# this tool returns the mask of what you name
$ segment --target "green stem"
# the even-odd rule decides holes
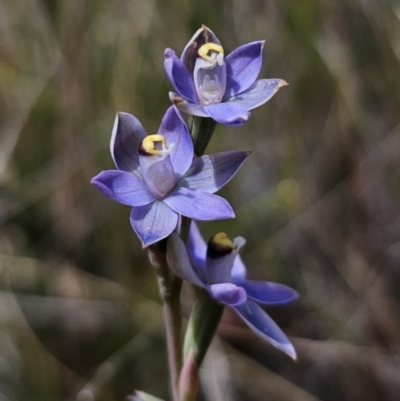
[[[186,332],[184,343],[184,360],[186,361],[189,355],[190,350],[193,349],[196,361],[198,367],[200,367],[213,337],[216,331],[222,315],[224,306],[211,298],[207,291],[203,290],[200,290],[198,298],[193,308]]]
[[[194,143],[194,151],[197,156],[202,156],[204,153],[214,132],[217,123],[211,118],[207,118],[195,116],[190,116],[188,122],[189,129]]]
[[[193,308],[185,335],[184,346],[184,361],[186,364],[191,348],[194,352],[197,366],[200,367],[209,346],[217,328],[223,312],[223,305],[216,302],[209,295],[207,291],[201,289],[198,293],[198,298]],[[195,154],[199,157],[203,155],[215,130],[217,122],[212,119],[194,116],[190,116],[188,120],[188,124],[194,144]],[[190,225],[190,220],[184,217],[182,221],[181,234],[182,238],[186,244]]]
[[[163,310],[165,323],[169,369],[170,371],[170,382],[173,401],[179,401],[179,377],[182,366],[182,338],[181,340],[182,325],[180,301],[180,293],[183,280],[176,276],[170,274],[167,263],[165,250],[167,241],[163,240],[158,243],[148,248],[151,261],[159,277],[159,285],[160,291],[163,301]]]
[[[181,329],[182,323],[180,301],[180,295],[182,284],[182,279],[174,275],[170,272],[166,258],[166,240],[163,240],[158,243],[149,247],[150,260],[155,268],[159,277],[159,285],[160,291],[163,301],[163,308],[166,332],[167,347],[170,376],[171,389],[173,401],[180,401],[179,388],[179,379],[182,368],[182,352]],[[211,138],[217,123],[210,118],[205,118],[190,116],[188,122],[194,145],[195,155],[202,156]],[[187,242],[191,220],[182,216],[181,235],[184,241]]]
[[[175,276],[165,289],[162,282],[160,287],[164,290],[163,298],[164,300],[164,305],[163,309],[165,322],[167,343],[168,356],[172,395],[174,401],[179,401],[179,392],[178,388],[179,382],[179,376],[182,368],[181,333],[181,319],[180,296],[180,292],[182,283],[181,279]]]

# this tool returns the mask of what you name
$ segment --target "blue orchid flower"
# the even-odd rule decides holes
[[[246,269],[238,252],[245,242],[242,237],[238,237],[231,241],[224,233],[220,233],[211,238],[207,246],[203,239],[196,224],[192,221],[187,249],[179,236],[175,232],[168,238],[167,255],[169,265],[176,275],[194,284],[207,290],[214,299],[233,308],[252,330],[262,338],[294,359],[296,359],[296,353],[290,341],[277,325],[258,304],[273,305],[285,304],[298,298],[298,293],[289,287],[282,284],[265,281],[246,280]]]
[[[118,113],[115,121],[110,145],[112,157],[118,170],[103,171],[95,177],[91,181],[103,194],[120,203],[134,207],[129,218],[134,230],[141,240],[144,246],[150,245],[168,236],[176,228],[179,214],[197,220],[213,220],[235,218],[234,212],[226,200],[214,194],[233,177],[250,152],[238,151],[230,151],[204,156],[194,159],[193,143],[187,128],[179,113],[172,106],[166,111],[157,135],[147,135],[138,119],[127,113]]]
[[[188,114],[203,117],[210,117],[219,123],[227,125],[242,125],[250,116],[249,111],[267,102],[279,89],[287,84],[283,79],[263,79],[257,80],[262,64],[262,51],[265,41],[257,41],[239,47],[224,58],[224,50],[218,39],[211,30],[203,25],[195,34],[186,46],[180,60],[172,49],[166,48],[165,53],[164,68],[167,76],[177,93],[169,92],[170,100],[182,111]]]

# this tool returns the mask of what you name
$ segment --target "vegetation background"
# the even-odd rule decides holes
[[[280,1],[264,0],[118,0],[110,1],[2,0],[0,8],[0,399],[14,401],[121,401],[136,388],[165,398],[168,388],[164,334],[156,278],[128,222],[129,209],[102,196],[88,181],[101,170],[113,167],[108,147],[116,109],[137,115],[149,132],[155,132],[169,103],[167,92],[171,89],[163,73],[163,50],[169,46],[179,53],[202,23],[218,34],[227,54],[241,44],[265,38],[264,62],[260,77],[282,78],[291,83],[265,105],[254,111],[244,127],[218,127],[208,152],[232,149],[254,150],[241,171],[222,192],[238,212],[235,220],[200,225],[206,237],[222,229],[231,236],[242,235],[248,239],[243,255],[252,277],[282,282],[296,288],[302,296],[293,306],[267,309],[293,341],[299,353],[296,363],[256,338],[231,311],[226,311],[216,339],[202,370],[203,399],[213,401],[348,401],[399,400],[400,387],[400,125],[400,2],[395,0]],[[190,289],[185,290],[184,309],[187,314],[192,303]]]

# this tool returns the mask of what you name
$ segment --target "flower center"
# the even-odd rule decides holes
[[[199,48],[194,70],[193,74],[196,90],[200,100],[201,104],[206,105],[220,102],[225,92],[226,86],[226,65],[224,62],[224,52],[222,46],[210,42],[205,44]]]
[[[213,73],[214,71],[210,71],[203,69],[199,69],[198,73],[199,77],[198,76],[199,84],[199,92],[204,104],[210,104],[219,102],[221,100],[224,93],[224,89],[222,85],[219,80],[218,73]],[[215,70],[218,68],[214,68]]]
[[[236,257],[240,248],[244,245],[245,241],[242,237],[237,237],[232,241],[225,233],[221,232],[213,236],[208,242],[206,257],[205,273],[208,284],[228,283],[232,282],[231,271]]]
[[[141,144],[139,148],[139,153],[144,156],[156,155],[160,155],[161,154],[167,150],[165,138],[161,135],[159,134],[155,134],[153,135],[149,135],[145,137]]]
[[[168,148],[165,139],[161,134],[158,134],[146,136],[139,147],[139,159],[142,175],[147,187],[156,198],[161,199],[167,195],[175,185],[176,180],[174,170],[170,158],[170,153],[174,145],[172,143]]]
[[[235,247],[233,242],[229,238],[226,233],[222,232],[216,234],[209,240],[208,245],[208,249],[207,251],[210,257],[214,258],[218,258],[226,255],[232,252]]]
[[[224,64],[224,52],[223,47],[217,44],[210,42],[205,44],[198,49],[198,55],[203,59],[214,64],[217,62],[220,66]]]

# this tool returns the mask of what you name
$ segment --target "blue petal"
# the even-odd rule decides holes
[[[298,293],[294,290],[289,287],[279,283],[264,281],[245,280],[237,279],[233,279],[234,283],[242,287],[246,290],[248,297],[254,300],[259,303],[262,303],[268,305],[274,305],[285,304],[293,301],[298,298]]]
[[[244,289],[235,285],[231,283],[220,283],[218,284],[213,284],[208,286],[208,290],[212,297],[221,302],[227,304],[231,306],[235,306],[243,304],[247,299],[246,293]]]
[[[191,259],[193,264],[195,264],[204,271],[205,268],[205,264],[207,249],[207,245],[202,236],[200,232],[196,223],[192,220],[189,234],[188,243],[189,256]]]
[[[249,154],[251,152],[239,151],[228,151],[210,155],[206,155],[196,159],[193,161],[192,165],[185,175],[176,185],[205,191],[210,193],[214,193],[222,187],[234,176]]]
[[[117,168],[122,171],[138,173],[139,162],[138,157],[138,150],[141,142],[147,134],[146,132],[137,118],[130,114],[122,112],[118,112],[114,124],[110,145],[110,149],[112,157]]]
[[[126,205],[133,206],[141,206],[146,205],[155,200],[154,196],[150,193],[142,179],[138,178],[136,175],[122,171],[112,170],[104,171],[94,177],[91,181],[102,193],[113,200]]]
[[[225,60],[227,67],[227,78],[226,91],[223,99],[225,99],[242,92],[250,87],[256,80],[260,71],[262,63],[262,50],[264,45],[264,41],[257,41],[239,47],[226,57]]]
[[[235,258],[238,253],[238,249],[232,249],[231,252],[224,255],[218,255],[218,257],[213,257],[213,253],[207,252],[206,262],[205,266],[205,270],[206,280],[208,284],[215,284],[219,283],[232,282],[231,272],[233,264]]]
[[[166,49],[164,55],[164,69],[167,77],[175,89],[180,95],[186,99],[191,101],[197,103],[199,102],[197,94],[195,88],[193,78],[184,64],[175,54],[175,52],[171,49]]]
[[[169,154],[163,155],[157,155],[149,156],[140,154],[139,157],[141,177],[142,177],[149,191],[153,194],[155,198],[161,199],[173,189],[176,185],[176,178],[173,166],[172,165],[171,159]]]
[[[170,158],[176,177],[178,178],[186,172],[192,163],[194,152],[192,139],[185,123],[178,112],[171,106],[164,116],[159,129],[159,133],[165,137],[167,146],[171,148]]]
[[[293,346],[286,336],[272,319],[267,315],[265,311],[258,306],[253,300],[247,300],[247,302],[234,308],[239,315],[254,332],[263,339],[284,352],[295,360],[296,358],[296,353]]]
[[[212,104],[204,106],[204,109],[208,115],[220,124],[238,126],[243,124],[250,117],[250,113],[241,106],[237,105],[233,102],[228,103],[220,103]]]
[[[241,254],[238,254],[234,261],[233,266],[231,271],[231,275],[234,282],[236,281],[234,280],[244,279],[246,275],[246,268],[244,264],[240,255]]]
[[[191,263],[185,246],[181,238],[174,231],[168,239],[167,246],[167,257],[168,263],[173,272],[178,276],[196,285],[204,288],[206,287]]]
[[[142,242],[144,247],[148,246],[168,236],[176,228],[178,220],[178,215],[161,201],[156,201],[146,206],[134,207],[132,210],[130,218],[132,226],[134,230]]]
[[[279,79],[263,79],[255,82],[250,88],[243,92],[226,100],[227,103],[232,102],[242,107],[247,110],[251,110],[265,103],[272,98],[277,91],[282,87],[287,85],[286,81]]]
[[[181,59],[189,71],[193,72],[195,62],[198,56],[197,52],[200,47],[204,44],[210,42],[215,43],[220,45],[220,42],[214,33],[210,29],[203,25],[193,36],[184,49],[182,54]]]
[[[235,215],[229,203],[224,199],[216,195],[201,191],[194,190],[192,189],[179,187],[169,194],[163,201],[174,210],[178,213],[195,220],[202,220],[207,221],[223,219],[234,218]]]
[[[192,115],[203,117],[209,117],[204,108],[202,105],[196,103],[192,103],[184,99],[173,92],[169,92],[169,97],[172,103],[181,111],[187,114]]]
[[[208,284],[214,284],[227,282],[232,283],[231,271],[235,259],[240,249],[245,243],[245,239],[241,237],[235,237],[232,243],[232,247],[228,246],[222,250],[219,247],[214,241],[210,240],[207,247],[205,270],[206,279]]]

